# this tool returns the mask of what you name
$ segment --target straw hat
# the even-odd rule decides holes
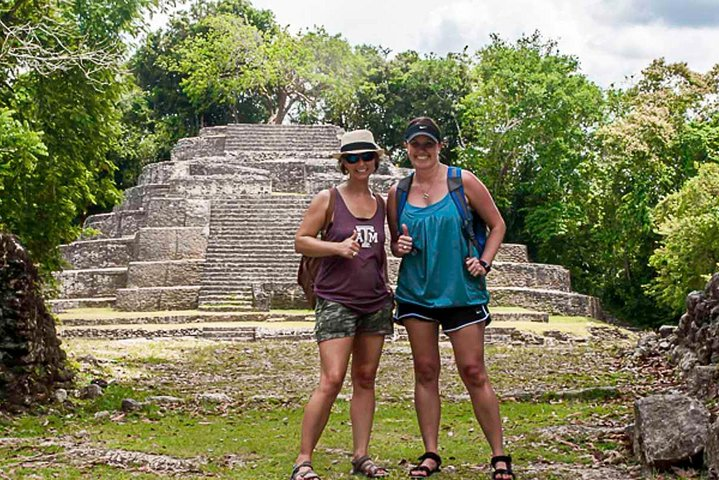
[[[332,154],[333,157],[339,159],[343,155],[352,153],[377,152],[379,156],[385,155],[386,154],[385,150],[379,147],[375,142],[373,134],[368,130],[362,129],[364,130],[356,130],[345,133],[341,138],[341,142],[340,151]]]

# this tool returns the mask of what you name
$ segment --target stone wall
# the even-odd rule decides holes
[[[62,349],[56,333],[54,319],[48,312],[39,290],[41,283],[36,269],[25,250],[14,236],[0,234],[0,410],[15,412],[26,409],[37,403],[51,400],[54,390],[61,386],[66,387],[73,377],[66,364],[66,356]]]

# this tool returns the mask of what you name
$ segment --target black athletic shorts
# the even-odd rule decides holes
[[[395,310],[394,319],[395,323],[402,325],[404,320],[410,318],[435,322],[440,324],[444,333],[451,333],[469,325],[484,322],[487,326],[491,321],[490,313],[486,304],[472,306],[443,308],[430,308],[408,303],[398,302]]]

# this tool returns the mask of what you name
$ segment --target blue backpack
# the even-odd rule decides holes
[[[462,230],[464,235],[475,247],[480,257],[482,253],[486,242],[486,225],[483,219],[474,211],[469,208],[465,197],[460,168],[449,166],[448,171],[447,180],[449,193],[460,215],[462,222]],[[397,212],[398,230],[401,234],[401,214],[406,204],[414,173],[412,173],[399,182],[397,188]]]

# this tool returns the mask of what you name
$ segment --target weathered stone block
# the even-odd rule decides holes
[[[495,261],[493,265],[493,270],[487,277],[487,282],[488,288],[505,287],[514,287],[538,289],[556,290],[566,292],[570,292],[570,276],[569,271],[561,266],[529,263],[510,263]]]
[[[96,239],[116,237],[119,236],[119,217],[114,213],[109,213],[105,214],[98,214],[89,216],[84,223],[84,228],[93,229],[99,232],[91,236],[91,238]],[[86,238],[83,234],[83,238]]]
[[[176,233],[174,228],[143,228],[138,232],[136,240],[136,253],[135,258],[139,261],[147,261],[169,259],[174,259],[176,250]]]
[[[129,264],[128,273],[128,288],[158,287],[165,286],[181,286],[200,285],[201,281],[202,267],[204,260],[198,260],[161,261],[145,262],[133,262]]]
[[[146,212],[137,210],[128,210],[117,212],[119,220],[118,231],[118,236],[130,236],[135,234],[144,224]]]
[[[207,238],[202,229],[198,228],[186,228],[184,232],[177,232],[177,248],[175,256],[175,259],[191,259],[204,258],[207,247]]]
[[[127,238],[122,238],[118,239],[106,239],[82,241],[78,241],[68,245],[61,245],[60,247],[64,260],[68,262],[72,269],[80,269],[105,268],[127,266],[131,256],[133,239]]]
[[[180,139],[175,147],[171,150],[171,161],[179,161],[202,157],[221,155],[224,154],[226,138],[222,135],[216,136],[196,137]]]
[[[708,435],[710,414],[703,404],[697,400],[683,395],[671,394],[669,395],[654,395],[640,399],[635,402],[635,424],[634,451],[643,466],[650,468],[665,469],[675,465],[694,462],[703,451]]]
[[[198,301],[199,286],[188,286],[186,287],[161,287],[143,288],[121,289],[117,291],[116,309],[123,311],[149,311],[172,310],[186,310],[197,309]]]
[[[272,186],[270,178],[266,175],[262,175],[258,174],[250,175],[243,174],[242,176],[235,176],[228,178],[198,178],[174,180],[170,181],[172,195],[189,198],[201,198],[228,197],[246,194],[267,194],[271,193]]]
[[[719,419],[710,426],[705,449],[704,458],[704,462],[709,474],[709,478],[714,479],[719,478]]]
[[[145,227],[181,227],[185,226],[185,211],[187,207],[187,203],[185,199],[177,198],[153,198],[148,203],[147,219],[145,223]]]
[[[178,164],[174,162],[157,162],[144,166],[142,172],[138,178],[138,184],[143,184],[156,183],[167,184],[170,179],[176,174]]]
[[[96,269],[82,270],[67,270],[59,273],[56,276],[60,282],[60,293],[63,298],[78,298],[107,297],[114,296],[118,288],[125,288],[127,281],[127,268],[119,267],[121,268]]]
[[[141,261],[174,260],[204,258],[207,245],[207,239],[203,228],[196,227],[170,227],[166,228],[143,228],[138,232],[136,244],[136,260]]]
[[[493,305],[502,306],[516,306],[548,312],[554,314],[576,316],[585,316],[602,319],[603,315],[600,303],[595,297],[569,292],[523,288],[506,287],[490,288]]]
[[[715,398],[719,395],[719,370],[716,365],[696,365],[687,374],[686,381],[690,394],[700,399],[707,400],[711,400]]]
[[[211,204],[211,200],[199,199],[187,199],[185,207],[185,221],[184,226],[189,227],[204,227],[210,224]]]

